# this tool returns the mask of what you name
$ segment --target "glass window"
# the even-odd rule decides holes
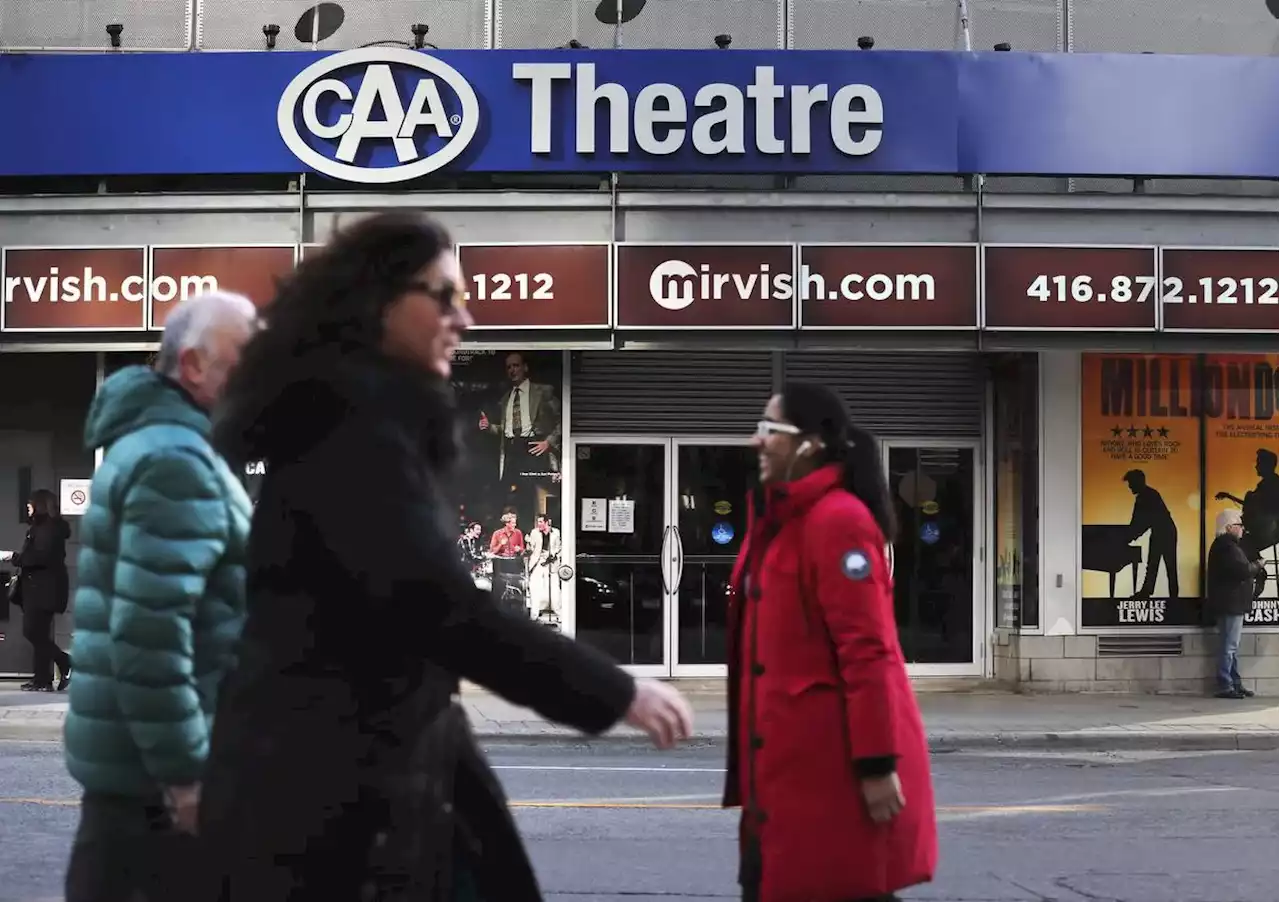
[[[1020,354],[999,358],[993,367],[994,405],[993,428],[995,462],[993,480],[995,549],[992,558],[993,580],[995,588],[995,623],[1002,628],[1037,628],[1040,622],[1040,604],[1038,588],[1038,393],[1038,357],[1034,354]]]

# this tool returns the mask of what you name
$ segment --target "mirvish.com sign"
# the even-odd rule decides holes
[[[205,292],[221,289],[242,293],[261,305],[272,298],[276,279],[292,271],[297,251],[293,245],[242,246],[201,246],[69,248],[5,248],[1,256],[3,303],[0,307],[0,328],[8,332],[113,331],[144,331],[162,328],[169,311],[181,301]]]

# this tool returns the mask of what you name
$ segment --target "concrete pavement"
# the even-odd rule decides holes
[[[935,750],[1002,747],[1043,748],[1277,749],[1280,732],[1280,708],[1274,698],[1235,701],[1183,696],[1087,694],[1059,695],[1026,695],[988,690],[933,691],[928,683],[919,684],[919,697],[931,743]],[[577,734],[475,687],[466,687],[462,696],[475,730],[482,739],[521,742],[572,741]],[[15,684],[0,683],[0,739],[59,741],[66,710],[65,696],[17,691]],[[696,740],[715,742],[727,736],[727,716],[722,681],[679,682],[695,709]],[[606,741],[641,742],[641,733],[623,725],[604,737]]]

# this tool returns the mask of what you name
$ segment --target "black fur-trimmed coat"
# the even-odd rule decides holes
[[[634,681],[607,658],[536,623],[500,612],[458,561],[443,483],[458,446],[447,386],[372,354],[298,378],[269,399],[230,397],[217,429],[232,456],[267,461],[250,540],[247,621],[237,666],[219,696],[200,817],[223,902],[297,902],[368,899],[422,902],[454,898],[456,869],[461,863],[490,902],[539,900],[539,889],[498,782],[484,760],[456,698],[461,676],[552,720],[595,734],[621,719],[634,696]]]

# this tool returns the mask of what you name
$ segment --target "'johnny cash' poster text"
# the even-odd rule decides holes
[[[1249,558],[1263,560],[1263,572],[1256,581],[1252,611],[1246,617],[1246,626],[1274,626],[1278,624],[1277,565],[1277,507],[1279,488],[1277,478],[1277,444],[1280,437],[1280,422],[1276,415],[1277,355],[1214,355],[1204,358],[1205,469],[1205,496],[1204,525],[1208,543],[1214,539],[1217,518],[1223,510],[1234,509],[1242,513],[1244,532],[1240,542]]]
[[[1201,542],[1200,419],[1197,385],[1198,360],[1192,355],[1085,355],[1082,362],[1082,518],[1081,547],[1082,627],[1145,627],[1193,626],[1199,624]]]

